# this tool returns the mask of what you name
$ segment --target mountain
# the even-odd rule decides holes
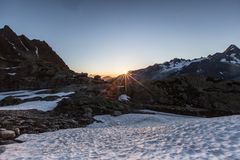
[[[6,25],[3,29],[0,29],[0,49],[1,47],[0,56],[0,67],[2,68],[15,67],[27,61],[35,62],[40,61],[42,61],[46,63],[54,64],[54,65],[59,67],[62,69],[69,69],[67,65],[64,62],[52,49],[45,41],[35,40],[37,39],[31,40],[30,40],[24,35],[19,35],[21,36],[16,35],[16,33],[12,31],[10,27]]]
[[[45,41],[35,40],[37,39],[30,40],[24,35],[17,35],[7,24],[4,28],[0,29],[0,90],[9,90],[34,88],[43,88],[54,87],[67,84],[75,83],[79,81],[80,77],[84,77],[86,81],[87,76],[83,76],[72,71],[69,68],[65,63],[49,45]]]
[[[240,77],[240,50],[237,46],[233,45],[230,45],[225,51],[221,53],[217,53],[209,56],[190,60],[176,58],[168,62],[153,65],[146,68],[133,71],[129,71],[129,74],[139,80],[160,80],[169,77],[179,75],[191,74],[202,75],[219,79],[239,79]]]
[[[116,99],[121,95],[126,95],[130,97],[130,101],[137,106],[143,106],[141,107],[164,112],[170,112],[174,113],[201,116],[203,115],[208,117],[225,115],[238,114],[240,113],[239,103],[240,101],[240,84],[239,80],[240,76],[240,49],[234,45],[230,45],[224,52],[211,55],[204,57],[191,60],[179,59],[174,59],[168,62],[161,64],[156,64],[140,70],[130,71],[125,75],[121,75],[117,77],[112,81],[112,85],[106,89],[106,96],[112,99]]]

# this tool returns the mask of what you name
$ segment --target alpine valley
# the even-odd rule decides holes
[[[34,39],[32,40],[23,35],[17,35],[7,24],[0,31],[0,159],[95,159],[101,157],[105,159],[157,159],[172,159],[178,151],[179,159],[196,159],[200,156],[204,159],[217,157],[221,159],[239,159],[239,140],[240,88],[240,49],[234,45],[230,45],[224,52],[190,60],[176,58],[167,62],[150,66],[142,69],[130,71],[126,74],[115,77],[102,78],[98,75],[92,77],[85,73],[77,73],[69,68],[57,53],[44,41]]]

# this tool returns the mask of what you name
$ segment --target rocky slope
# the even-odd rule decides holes
[[[78,74],[73,72],[69,68],[59,56],[52,49],[45,41],[35,40],[29,40],[26,36],[22,35],[18,36],[9,26],[4,26],[4,28],[0,30],[0,90],[13,90],[30,88],[34,89],[39,88],[51,88],[71,84],[85,82],[89,80],[86,74]]]
[[[168,62],[166,62],[162,64],[156,64],[143,69],[128,72],[132,75],[132,76],[139,80],[158,80],[178,75],[189,74],[202,75],[226,80],[231,79],[239,79],[240,77],[240,50],[237,46],[233,45],[230,45],[225,51],[221,53],[217,53],[213,55],[209,55],[208,57],[204,57],[191,60],[179,59],[176,58]]]
[[[35,62],[40,61],[52,64],[64,70],[68,70],[69,69],[67,65],[64,62],[52,49],[45,41],[35,40],[29,40],[26,36],[22,35],[18,36],[15,32],[13,32],[9,26],[4,26],[4,28],[0,30],[0,49],[1,47],[0,56],[0,67],[5,68],[9,68],[16,67],[23,63],[27,61]]]
[[[166,112],[189,115],[204,116],[210,117],[236,114],[240,114],[240,109],[239,105],[240,101],[240,82],[233,80],[221,80],[208,77],[201,75],[178,75],[161,80],[139,81],[134,80],[130,76],[126,76],[126,84],[124,78],[119,77],[117,80],[113,81],[111,87],[108,88],[106,92],[106,96],[112,99],[117,99],[121,94],[125,94],[129,96],[133,106],[144,109],[145,108]]]

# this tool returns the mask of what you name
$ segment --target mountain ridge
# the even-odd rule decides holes
[[[11,58],[15,58],[15,60],[17,60],[21,62],[24,61],[36,61],[40,60],[57,65],[63,69],[69,69],[69,68],[65,63],[57,54],[45,41],[41,41],[36,39],[31,40],[29,39],[24,35],[23,34],[18,36],[8,25],[5,25],[3,29],[0,29],[0,40],[1,50],[0,54],[1,58],[7,60]],[[11,64],[6,64],[6,61],[3,65],[3,62],[1,67],[7,66],[5,67],[10,67]]]
[[[130,74],[139,80],[158,80],[177,75],[190,74],[198,74],[212,77],[220,79],[232,79],[239,78],[240,76],[240,49],[235,45],[231,44],[225,51],[221,53],[219,52],[215,53],[215,54],[204,57],[192,59],[183,59],[175,58],[167,62],[152,65],[145,68],[140,69],[127,72]]]
[[[90,80],[87,74],[77,73],[71,70],[59,55],[49,46],[47,42],[35,39],[31,40],[24,35],[18,35],[6,24],[0,31],[0,90],[7,90],[30,89],[51,88],[64,86],[79,83],[86,83]]]

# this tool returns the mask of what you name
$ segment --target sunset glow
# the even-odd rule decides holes
[[[95,0],[91,1],[74,1],[74,5],[69,1],[32,1],[24,2],[15,0],[14,3],[0,4],[1,21],[0,26],[7,24],[18,34],[25,33],[30,39],[34,38],[44,40],[57,52],[71,69],[78,72],[86,72],[90,74],[95,74],[115,76],[121,74],[127,73],[127,71],[146,67],[152,64],[165,62],[177,57],[180,58],[190,59],[203,56],[207,56],[212,53],[223,50],[231,44],[240,45],[239,40],[240,35],[239,28],[240,22],[236,20],[239,19],[239,1],[232,2],[226,1],[192,1],[188,0],[184,1],[163,1],[159,0],[147,1],[99,1]],[[34,12],[39,12],[43,14],[33,14],[29,8],[34,8]],[[225,7],[231,4],[231,7]]]

